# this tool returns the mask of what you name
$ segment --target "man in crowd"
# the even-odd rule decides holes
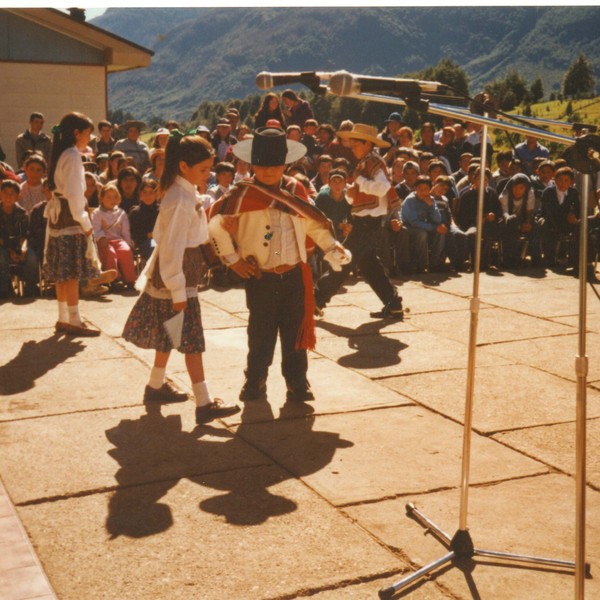
[[[35,112],[30,115],[29,128],[17,137],[15,146],[16,156],[16,164],[20,169],[27,154],[36,152],[42,154],[47,162],[50,158],[51,144],[51,138],[42,131],[44,124],[44,117],[42,113]]]
[[[132,120],[128,120],[123,127],[126,132],[127,137],[118,141],[114,145],[114,150],[123,152],[126,156],[131,158],[137,171],[142,174],[146,172],[151,166],[148,146],[139,139],[142,130],[145,125],[142,121]]]

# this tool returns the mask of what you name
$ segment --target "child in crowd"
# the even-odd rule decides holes
[[[145,389],[144,403],[185,401],[188,396],[177,391],[165,378],[166,365],[174,345],[163,324],[183,310],[183,322],[180,345],[176,348],[184,354],[196,402],[196,423],[202,423],[239,412],[239,407],[211,397],[205,378],[202,355],[205,348],[198,293],[202,256],[200,245],[208,242],[207,218],[196,188],[207,181],[215,157],[210,144],[199,136],[184,136],[177,132],[171,134],[167,145],[165,170],[160,185],[165,191],[154,232],[156,247],[137,285],[144,290],[133,308],[124,327],[123,337],[141,348],[155,348],[155,358],[149,382]]]
[[[139,187],[141,183],[141,176],[138,170],[132,166],[126,166],[118,172],[117,183],[118,190],[121,196],[121,208],[128,214],[134,206],[139,205]]]
[[[121,202],[121,197],[117,186],[113,184],[107,184],[101,188],[99,196],[99,207],[94,210],[91,216],[91,220],[98,249],[103,268],[119,270],[126,287],[132,289],[136,278],[132,251],[133,243],[131,239],[129,221],[127,215],[119,206]]]
[[[249,164],[241,160],[236,158],[234,161],[235,169],[234,184],[243,179],[251,178],[252,174]]]
[[[140,205],[133,208],[129,216],[131,235],[136,248],[141,256],[145,261],[149,259],[156,244],[152,234],[158,215],[159,208],[158,197],[158,183],[150,179],[143,179],[140,189]]]
[[[85,181],[86,187],[84,193],[87,201],[88,209],[96,209],[99,205],[99,191],[101,187],[96,176],[89,172],[85,172]]]
[[[217,184],[208,188],[207,193],[210,197],[212,201],[208,205],[205,203],[204,207],[207,212],[211,204],[218,199],[231,188],[235,174],[235,168],[233,164],[229,162],[219,162],[215,168],[215,173]]]
[[[19,205],[24,209],[29,217],[34,206],[45,200],[44,193],[42,187],[42,182],[47,170],[47,165],[46,161],[42,155],[34,153],[25,160],[23,168],[26,176],[26,180],[21,185],[19,197]]]

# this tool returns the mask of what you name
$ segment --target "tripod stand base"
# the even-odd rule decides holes
[[[575,571],[575,562],[542,557],[538,557],[479,549],[474,547],[469,531],[459,529],[452,538],[416,508],[414,504],[408,503],[406,507],[407,515],[415,519],[423,526],[434,534],[444,545],[449,546],[449,552],[445,555],[392,585],[379,591],[379,599],[391,599],[397,592],[409,586],[444,565],[456,559],[468,559],[479,556],[509,561],[569,569]],[[586,563],[585,568],[586,576],[591,577],[590,565]]]

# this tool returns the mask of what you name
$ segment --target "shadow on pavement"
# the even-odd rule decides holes
[[[0,367],[0,395],[12,395],[24,392],[33,388],[36,380],[40,378],[66,360],[73,357],[86,348],[82,341],[54,333],[51,337],[40,341],[31,340],[23,343],[18,354],[5,364]]]
[[[257,402],[247,406],[236,434],[208,425],[198,426],[191,432],[183,431],[181,417],[177,415],[162,416],[160,405],[145,407],[146,412],[137,419],[124,419],[115,427],[104,432],[115,448],[108,453],[120,466],[115,476],[118,487],[109,500],[106,528],[112,540],[122,535],[137,538],[158,534],[170,528],[174,522],[171,507],[159,501],[182,479],[186,478],[193,482],[225,493],[202,500],[199,505],[200,510],[223,517],[227,523],[244,526],[261,524],[269,519],[290,513],[297,509],[297,504],[291,499],[272,493],[269,488],[286,480],[318,471],[331,461],[337,449],[353,445],[333,432],[313,431],[314,417],[305,418],[313,409],[306,405],[294,406],[282,411],[279,419],[266,423],[250,424],[246,422],[249,413],[258,410],[265,419],[273,418],[271,408],[266,402]],[[295,458],[298,465],[293,474],[273,464],[250,466],[240,463],[240,457],[248,447],[240,438],[269,455],[268,446],[273,438],[260,434],[257,442],[255,427],[266,427],[276,432],[279,425],[284,431],[286,453]],[[203,436],[222,437],[224,441],[204,440]]]

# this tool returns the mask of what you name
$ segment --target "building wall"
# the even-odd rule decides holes
[[[107,116],[107,81],[106,68],[102,66],[92,66],[5,62],[0,61],[0,79],[2,83],[0,95],[0,143],[7,156],[7,162],[15,167],[15,138],[28,127],[30,113],[41,112],[45,117],[45,125],[43,130],[48,136],[53,125],[58,123],[65,114],[72,111],[82,112],[91,118],[95,124]]]

